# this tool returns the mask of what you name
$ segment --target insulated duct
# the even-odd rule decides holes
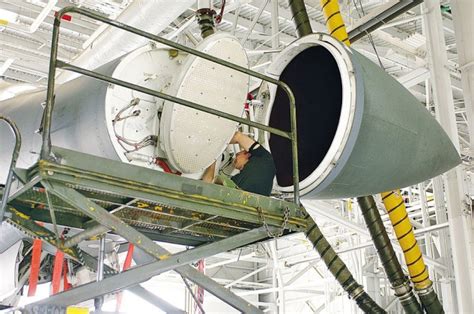
[[[362,286],[355,280],[345,264],[336,253],[322,233],[315,221],[309,216],[308,218],[308,230],[305,234],[308,239],[316,250],[332,274],[349,296],[352,299],[356,302],[360,309],[366,313],[386,313],[364,290]]]
[[[395,234],[403,251],[405,262],[408,268],[409,275],[422,304],[427,313],[444,313],[443,308],[432,286],[432,282],[429,278],[429,274],[428,269],[424,262],[422,253],[415,237],[413,228],[409,220],[407,211],[405,206],[404,199],[401,197],[399,189],[395,191],[382,193],[382,199],[394,229]]]
[[[423,313],[410,285],[404,274],[387,233],[374,199],[372,196],[365,196],[357,199],[366,224],[383,267],[391,285],[391,286],[400,302],[406,313]]]
[[[190,8],[195,2],[195,0],[174,0],[171,6],[168,0],[135,0],[129,6],[117,19],[118,21],[153,34],[158,34],[166,28],[186,10]],[[149,40],[143,37],[109,26],[95,41],[90,47],[72,62],[73,65],[89,69],[94,69],[147,44]],[[65,70],[56,79],[57,83],[61,84],[75,78],[79,75]]]
[[[302,37],[309,34],[313,33],[312,29],[307,12],[305,7],[304,0],[290,0],[289,3],[292,14],[292,18],[295,24],[298,37]]]
[[[345,24],[341,15],[340,12],[338,0],[320,0],[320,2],[324,15],[326,19],[326,25],[330,35],[336,38],[350,47],[350,43]]]

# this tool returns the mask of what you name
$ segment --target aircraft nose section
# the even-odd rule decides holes
[[[458,165],[461,161],[457,151],[450,139],[430,112],[405,88],[395,79],[374,63],[354,50],[326,35],[316,34],[303,37],[284,50],[269,70],[271,74],[288,84],[295,94],[297,109],[300,191],[304,198],[322,199],[354,197],[373,194],[412,185],[436,176]],[[272,136],[268,142],[276,164],[278,188],[285,192],[292,192],[291,149],[289,141]],[[274,97],[268,121],[270,125],[277,128],[288,129],[288,101],[282,91],[278,89],[271,93]]]

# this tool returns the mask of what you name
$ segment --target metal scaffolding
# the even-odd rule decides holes
[[[96,297],[97,309],[101,309],[101,295],[130,287],[141,296],[151,293],[135,285],[165,271],[174,270],[240,311],[247,313],[262,313],[259,309],[190,266],[190,262],[267,238],[277,229],[287,233],[306,230],[305,212],[299,203],[295,98],[285,83],[198,51],[76,7],[70,7],[62,10],[57,14],[54,27],[46,105],[43,123],[43,143],[39,162],[25,172],[13,167],[18,155],[20,141],[15,148],[7,185],[3,192],[2,207],[8,207],[8,221],[32,236],[46,241],[65,253],[70,258],[81,264],[98,271],[98,281],[56,295],[46,300],[33,303],[25,307],[28,312],[45,306],[63,307]],[[55,147],[51,144],[51,127],[55,94],[54,87],[56,67],[66,69],[114,84],[133,89],[199,110],[252,126],[286,138],[292,141],[293,161],[294,201],[290,202],[271,198],[156,171]],[[290,100],[291,132],[282,131],[188,101],[67,64],[57,59],[60,25],[61,17],[67,13],[78,13],[233,69],[276,84],[286,91]],[[120,236],[141,249],[157,261],[119,274],[109,268],[104,269],[102,251],[99,262],[81,250],[76,244],[85,238],[109,231]],[[199,246],[194,249],[172,255],[153,240]],[[85,229],[83,235],[64,241],[58,232],[57,224]],[[25,185],[9,196],[9,191],[14,172]],[[36,224],[35,220],[52,222],[54,233]],[[166,308],[171,306],[155,297],[155,305]],[[148,236],[139,231],[140,228],[148,231]]]
[[[72,304],[96,297],[98,289],[106,294],[126,289],[167,312],[181,312],[177,308],[145,289],[140,283],[163,272],[173,270],[206,289],[225,302],[242,311],[259,313],[265,308],[283,312],[294,302],[303,302],[315,312],[329,308],[341,291],[330,287],[325,277],[331,275],[318,267],[321,258],[309,254],[296,233],[307,230],[307,222],[304,218],[305,210],[294,203],[246,194],[230,189],[137,167],[55,147],[46,139],[41,161],[30,170],[14,169],[15,177],[24,184],[11,194],[6,203],[6,220],[32,237],[39,238],[64,251],[70,259],[95,271],[98,260],[78,248],[77,244],[91,237],[106,233],[117,234],[145,250],[155,261],[121,273],[105,266],[103,280],[84,285],[31,305],[29,309],[50,304]],[[472,280],[463,274],[473,267],[471,259],[472,241],[469,237],[469,209],[466,205],[462,170],[458,168],[443,176],[407,189],[408,215],[416,228],[415,235],[422,246],[423,256],[433,276],[435,290],[439,293],[447,312],[472,312]],[[380,272],[375,254],[360,215],[351,201],[312,201],[304,204],[311,214],[327,224],[321,227],[322,231],[330,230],[336,253],[347,256],[349,268],[353,267],[356,279],[366,285],[368,293],[387,311],[401,311],[400,306],[389,290],[389,285]],[[443,33],[446,28],[442,21],[437,0],[426,0],[422,14],[409,18],[415,20],[423,18],[427,40],[426,48],[418,48],[412,58],[419,58],[428,53],[429,66],[416,69],[423,75],[408,83],[415,94],[420,92],[420,84],[425,79],[426,105],[430,108],[432,84],[436,116],[455,144],[459,139],[451,90],[457,83],[450,81],[449,65]],[[246,274],[231,280],[211,279],[188,266],[191,261],[220,254],[227,259],[211,265],[211,269],[248,260],[256,266]],[[421,1],[389,1],[391,10],[374,10],[350,28],[349,35],[356,40],[376,28],[395,12],[404,12]],[[289,236],[264,246],[268,257],[244,256],[224,252],[268,238],[259,210],[271,230],[279,230],[284,222],[284,211],[288,208],[291,214],[285,232]],[[58,60],[58,67],[137,90],[200,110],[209,110],[204,107],[118,80],[106,78],[98,74]],[[278,16],[278,1],[272,1],[271,38],[273,50],[288,41],[286,22],[292,17],[280,6],[282,17]],[[53,232],[38,225],[35,221],[71,226],[85,231],[63,241]],[[196,247],[190,250],[172,255],[152,241],[164,241]],[[473,70],[471,56],[459,60],[464,89],[473,82],[468,79]],[[400,44],[405,54],[409,49],[403,42],[383,31],[374,34],[378,46],[381,40]],[[226,116],[231,119],[295,140],[296,136],[248,121]],[[316,306],[309,296],[292,298],[289,292],[302,290],[322,295],[322,303]],[[148,39],[165,43],[204,58],[209,56],[150,34]],[[321,274],[317,284],[303,288],[297,285],[308,273]],[[472,150],[472,101],[466,100],[465,104]],[[469,12],[462,0],[452,0],[453,15]],[[251,294],[275,296],[270,300],[260,300],[252,305],[242,297]],[[252,287],[255,291],[239,294],[232,293],[228,289],[239,285]],[[398,63],[381,53],[382,63],[411,69],[409,65]],[[461,41],[457,38],[467,22],[455,21],[456,37],[459,51]],[[265,28],[256,20],[255,29],[248,28],[249,36]],[[399,258],[402,252],[393,235],[389,234]],[[340,236],[345,236],[351,247],[339,246]],[[322,27],[311,10],[311,24]],[[230,13],[236,30],[239,14]],[[286,241],[295,243],[291,248],[277,245]],[[245,69],[248,73],[264,79],[269,78]],[[263,5],[254,9],[269,14]],[[296,247],[301,252],[284,255]],[[382,214],[382,220],[389,227],[388,217]],[[111,26],[127,26],[112,20]],[[5,201],[9,191],[2,190]],[[231,64],[225,64],[237,70],[243,70]],[[407,23],[407,18],[393,23]],[[392,7],[395,2],[403,7]],[[254,1],[255,6],[263,1]]]

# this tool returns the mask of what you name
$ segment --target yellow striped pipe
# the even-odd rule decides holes
[[[331,36],[341,41],[350,46],[350,43],[345,24],[342,17],[340,13],[339,7],[338,0],[320,0],[320,2],[324,15],[326,19],[326,25]]]
[[[432,285],[427,268],[423,259],[422,253],[415,237],[414,231],[408,216],[404,201],[399,190],[387,192],[381,193],[382,199],[389,216],[391,222],[400,245],[403,251],[405,261],[408,268],[409,274],[416,290],[420,290],[428,288]]]
[[[430,287],[432,283],[429,278],[428,269],[424,263],[422,255],[414,234],[413,229],[409,220],[405,205],[399,191],[393,191],[382,193],[382,198],[388,213],[401,247],[404,253],[405,261],[408,267],[410,277],[416,289],[419,290]],[[340,13],[338,0],[320,0],[324,15],[326,18],[326,24],[330,35],[350,46],[350,43],[344,22]]]
[[[442,307],[432,287],[432,283],[429,278],[429,274],[414,234],[412,226],[409,220],[405,205],[399,191],[390,191],[382,194],[383,201],[388,213],[401,247],[403,251],[406,264],[407,264],[411,280],[419,294],[421,300],[426,312],[443,313]],[[344,22],[340,13],[338,0],[320,0],[321,5],[326,21],[326,25],[330,35],[349,46],[351,45]]]

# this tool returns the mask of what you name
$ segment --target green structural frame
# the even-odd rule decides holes
[[[48,160],[41,160],[24,175],[25,185],[16,191],[8,198],[7,213],[7,221],[34,238],[39,238],[61,250],[70,258],[92,269],[96,267],[97,261],[83,251],[76,245],[66,246],[64,242],[55,232],[38,225],[34,220],[40,220],[73,227],[84,228],[92,221],[97,221],[111,231],[123,237],[157,260],[152,263],[134,268],[120,275],[106,268],[106,278],[102,281],[75,288],[31,305],[31,309],[49,304],[61,306],[75,304],[101,294],[111,293],[121,289],[128,288],[139,295],[150,293],[136,285],[154,276],[172,269],[199,285],[227,303],[243,312],[254,313],[262,313],[258,309],[196,270],[188,264],[193,261],[246,245],[268,239],[268,234],[282,228],[285,210],[290,213],[284,229],[288,232],[303,231],[307,229],[304,209],[294,203],[165,173],[141,167],[52,146],[52,152],[62,162],[58,163]],[[151,239],[119,218],[120,210],[126,210],[130,205],[129,198],[145,204],[165,204],[172,205],[177,216],[179,208],[194,213],[222,217],[230,221],[254,223],[254,228],[233,230],[219,238],[209,238],[208,243],[178,254],[172,255]],[[98,204],[106,204],[118,196],[128,196],[114,213]],[[166,307],[163,300],[158,300],[157,305]],[[261,226],[263,218],[267,224],[266,228]],[[75,211],[83,216],[73,215]],[[217,230],[222,228],[216,225]]]
[[[43,125],[41,156],[42,159],[54,159],[54,155],[51,154],[51,124],[54,104],[56,68],[60,68],[88,76],[117,85],[136,90],[144,93],[153,96],[176,103],[198,110],[257,128],[288,139],[292,141],[292,151],[294,199],[295,203],[299,204],[299,182],[297,136],[296,104],[294,95],[289,86],[284,82],[221,59],[152,34],[143,31],[120,22],[109,19],[84,9],[73,7],[66,7],[59,11],[55,17],[52,36],[51,50],[48,79],[46,104]],[[277,129],[217,110],[206,107],[193,102],[149,89],[75,66],[57,59],[60,27],[62,17],[69,13],[76,13],[149,39],[176,49],[249,75],[279,86],[287,95],[290,103],[290,132]]]
[[[308,223],[305,210],[300,206],[297,143],[296,108],[294,96],[288,85],[283,82],[121,23],[108,19],[89,11],[74,7],[67,7],[57,13],[54,23],[45,112],[42,123],[42,143],[40,160],[28,170],[15,168],[14,157],[9,173],[11,178],[15,177],[20,185],[10,196],[11,179],[2,191],[2,206],[6,211],[6,221],[34,238],[38,238],[62,251],[71,259],[93,270],[97,270],[98,261],[80,249],[78,245],[83,240],[109,232],[118,234],[157,260],[149,264],[138,266],[120,274],[106,266],[103,280],[75,288],[29,305],[27,311],[52,306],[66,306],[125,288],[167,311],[176,312],[180,311],[140,286],[139,283],[165,271],[172,270],[200,286],[235,308],[246,313],[263,313],[259,309],[190,266],[190,262],[267,239],[278,231],[286,233],[306,231]],[[292,141],[294,195],[293,202],[262,196],[239,190],[181,177],[53,146],[51,142],[51,126],[55,95],[55,77],[57,68],[68,70],[117,85],[132,89],[185,106],[257,128],[288,139]],[[77,13],[235,70],[277,85],[288,94],[290,105],[291,132],[287,132],[175,97],[68,64],[57,59],[61,18],[68,13]],[[157,244],[156,240],[191,245],[195,248],[173,255]],[[85,230],[65,239],[59,235],[58,225]],[[7,120],[18,139],[13,155],[17,156],[19,151],[20,135],[14,124]],[[35,222],[41,221],[53,224],[53,232]]]
[[[220,59],[77,7],[67,7],[58,12],[54,21],[46,104],[42,125],[42,143],[40,159],[31,169],[17,169],[13,158],[9,173],[10,179],[1,191],[6,221],[24,232],[31,237],[40,239],[65,253],[67,257],[93,270],[97,269],[98,261],[80,249],[78,244],[84,240],[109,232],[119,235],[154,258],[154,262],[137,266],[120,274],[106,266],[103,280],[81,286],[29,305],[27,311],[52,306],[66,306],[126,288],[165,311],[179,312],[179,310],[140,286],[139,283],[168,270],[173,270],[202,287],[231,306],[245,313],[263,313],[259,309],[198,271],[188,264],[193,261],[267,239],[273,234],[306,231],[308,223],[305,210],[300,206],[299,193],[298,157],[295,97],[287,84],[276,79]],[[267,197],[156,171],[53,146],[51,142],[51,132],[55,95],[55,78],[57,67],[117,85],[132,89],[198,110],[251,126],[291,140],[292,146],[294,194],[293,202]],[[288,95],[291,124],[291,132],[277,129],[217,110],[65,63],[57,59],[61,18],[68,13],[76,13],[138,35],[179,50],[277,85]],[[158,244],[156,240],[195,246],[190,250],[172,255]],[[72,236],[63,238],[59,235],[58,225],[84,230]],[[17,144],[13,153],[14,157],[18,155],[21,142],[20,135],[13,122],[1,116],[10,125],[17,139]],[[19,187],[10,195],[13,177],[16,177]],[[37,221],[53,224],[52,231],[40,225]]]

